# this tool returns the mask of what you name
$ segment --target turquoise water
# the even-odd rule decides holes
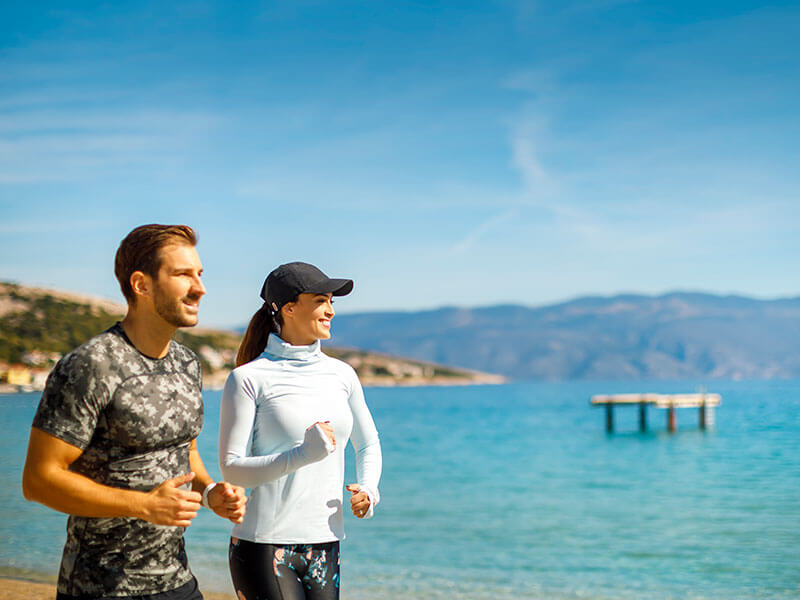
[[[343,597],[347,599],[390,598],[720,599],[799,598],[800,589],[800,381],[782,382],[716,382],[708,388],[723,395],[713,431],[699,431],[695,409],[678,410],[678,433],[666,434],[664,411],[649,409],[650,432],[639,434],[637,408],[616,410],[617,434],[605,435],[603,410],[589,407],[591,394],[637,391],[672,392],[696,391],[699,382],[520,384],[464,388],[367,389],[367,398],[381,434],[384,452],[383,500],[373,521],[347,520],[348,538],[343,545]],[[0,497],[1,517],[0,573],[47,577],[56,573],[64,532],[65,517],[22,499],[19,484],[29,425],[38,400],[37,394],[0,397]],[[205,589],[229,591],[226,557],[228,526],[213,515],[201,514],[187,533],[191,564]],[[207,421],[198,445],[210,471],[216,475],[216,433],[219,392],[205,394]]]

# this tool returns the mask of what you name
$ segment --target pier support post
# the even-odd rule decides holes
[[[704,399],[699,406],[699,425],[700,429],[704,430],[707,428],[706,411],[706,405]]]
[[[647,428],[647,421],[646,423],[647,415],[647,406],[645,402],[639,402],[639,426],[640,432],[645,432]]]
[[[606,404],[606,431],[609,433],[613,432],[613,404],[610,402]]]
[[[674,405],[670,405],[667,410],[667,427],[669,432],[675,432],[677,428],[677,424],[676,413]]]

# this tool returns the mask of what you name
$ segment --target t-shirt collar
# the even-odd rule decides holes
[[[126,333],[122,325],[121,321],[117,321],[114,325],[107,330],[107,331],[115,334],[121,337],[131,348],[134,351],[144,358],[151,361],[163,361],[169,357],[173,352],[174,344],[174,340],[170,340],[168,351],[164,356],[159,358],[150,356],[144,353],[135,346]]]

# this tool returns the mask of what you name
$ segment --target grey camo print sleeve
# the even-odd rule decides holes
[[[94,348],[97,352],[91,352],[93,339],[87,345],[63,357],[49,375],[39,406],[33,421],[33,426],[83,450],[91,441],[99,416],[109,401],[108,388],[103,378],[98,376],[98,366],[95,359],[101,348]]]

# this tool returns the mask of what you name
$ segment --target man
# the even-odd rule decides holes
[[[171,339],[177,329],[197,324],[198,304],[205,291],[194,231],[187,226],[145,225],[132,230],[121,243],[115,258],[115,272],[129,307],[123,320],[63,357],[50,375],[32,426],[23,479],[24,497],[70,515],[58,583],[58,600],[128,598],[155,600],[202,600],[196,581],[189,568],[184,548],[183,528],[188,527],[202,504],[234,522],[242,522],[246,500],[243,489],[224,482],[216,484],[208,474],[197,451],[196,440],[202,426],[201,367],[195,354]]]

